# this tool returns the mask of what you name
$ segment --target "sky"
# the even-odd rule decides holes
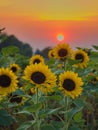
[[[46,47],[53,47],[57,45],[59,43],[67,43],[71,45],[73,47],[89,47],[89,48],[93,45],[98,45],[98,0],[46,0],[1,0],[0,3],[0,28],[4,27],[6,28],[4,32],[5,32],[9,35],[14,34],[19,40],[24,42],[25,43],[29,43],[33,49],[42,49]],[[62,34],[65,38],[61,41],[57,38],[58,34]]]

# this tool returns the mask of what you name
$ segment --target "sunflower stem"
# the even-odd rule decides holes
[[[37,110],[36,115],[37,126],[37,130],[40,130],[40,123],[39,114],[39,110]],[[36,90],[36,104],[40,103],[39,102],[39,96],[38,87]]]
[[[64,62],[64,71],[66,71],[68,60],[67,62],[67,58]]]
[[[66,112],[64,119],[65,117],[65,123],[64,130],[68,130],[69,125],[68,120],[69,120],[68,117],[68,113]],[[65,97],[65,111],[68,111],[69,101],[69,97],[67,97],[69,96]]]

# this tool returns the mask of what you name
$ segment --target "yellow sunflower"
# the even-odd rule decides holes
[[[10,70],[8,69],[10,68],[1,68],[0,71],[0,94],[3,95],[7,95],[5,94],[10,93],[16,90],[17,88],[17,81],[18,83],[17,76]]]
[[[44,60],[43,56],[39,55],[35,55],[30,58],[30,62],[29,62],[31,65],[37,63],[35,64],[43,63],[44,65]]]
[[[20,71],[20,66],[18,64],[12,63],[14,64],[10,64],[10,70],[14,71],[12,72],[16,74]]]
[[[47,92],[53,91],[52,90],[54,86],[55,88],[56,84],[56,78],[55,74],[51,72],[51,71],[48,67],[47,65],[39,63],[40,64],[36,64],[32,65],[26,67],[24,71],[24,76],[22,77],[26,80],[31,81],[29,82],[33,84],[42,91],[46,93]]]
[[[55,57],[54,54],[54,50],[52,48],[48,53],[48,57],[50,58],[54,58]]]
[[[71,49],[69,45],[70,44],[59,44],[54,48],[54,52],[55,58],[60,59],[64,59],[68,58],[71,53],[72,50]]]
[[[86,67],[89,60],[89,58],[86,52],[82,50],[75,50],[77,51],[73,52],[72,57],[73,60],[80,60],[80,62],[74,65],[77,67],[83,68]]]
[[[62,73],[64,74],[60,74],[59,78],[59,82],[60,88],[58,88],[62,91],[64,91],[62,92],[66,95],[64,96],[69,96],[73,98],[73,99],[81,94],[82,90],[83,90],[81,86],[83,85],[82,79],[79,77],[78,78],[78,74],[71,71],[67,71],[67,72]]]

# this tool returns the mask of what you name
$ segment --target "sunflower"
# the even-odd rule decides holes
[[[98,76],[95,75],[97,74],[95,74],[92,72],[87,75],[87,76],[89,79],[90,83],[94,84],[98,83]]]
[[[10,64],[10,70],[12,70],[16,75],[20,70],[20,66],[18,64],[12,63],[14,64]]]
[[[10,68],[1,68],[0,71],[0,94],[3,95],[7,95],[5,94],[10,93],[16,90],[17,88],[17,81],[18,83],[17,76],[10,70],[8,69]]]
[[[24,76],[22,77],[26,80],[31,81],[29,82],[33,84],[42,91],[46,93],[47,92],[51,92],[54,86],[55,88],[56,84],[56,78],[55,74],[51,72],[51,71],[48,67],[47,65],[41,63],[32,65],[26,67],[24,71]]]
[[[71,49],[69,45],[70,44],[59,44],[54,48],[54,52],[55,58],[64,60],[64,59],[68,58],[69,54],[70,55],[72,50]]]
[[[75,50],[77,51],[73,52],[72,57],[73,60],[80,60],[80,62],[75,64],[76,68],[77,67],[83,68],[86,67],[89,60],[89,58],[86,52],[82,50]]]
[[[44,65],[44,60],[43,56],[39,55],[35,55],[30,58],[30,62],[29,62],[31,65],[37,63],[35,64],[43,63]]]
[[[50,58],[54,58],[55,57],[54,54],[54,50],[52,48],[50,51],[49,49],[48,56]]]
[[[9,98],[10,103],[13,103],[22,104],[23,100],[23,97],[19,95],[15,94],[13,94],[11,93],[8,98]]]
[[[64,72],[63,74],[60,74],[59,78],[59,82],[60,88],[59,88],[62,92],[63,90],[63,93],[67,96],[69,96],[73,98],[73,99],[81,94],[82,90],[83,90],[81,86],[83,85],[82,79],[79,77],[78,78],[78,74],[71,71],[66,71],[68,72]]]

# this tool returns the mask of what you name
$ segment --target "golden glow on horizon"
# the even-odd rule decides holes
[[[90,17],[94,16],[98,17],[98,0],[81,0],[83,1],[75,0],[76,1],[68,0],[67,1],[65,0],[32,0],[27,1],[21,0],[4,0],[0,2],[0,16],[4,16],[6,17],[11,15],[13,18],[16,14],[16,16],[27,17],[31,17],[31,19],[36,20],[87,20],[89,16]]]
[[[64,36],[64,42],[70,43],[74,43],[72,44],[73,46],[77,44],[83,45],[80,43],[86,43],[85,45],[87,44],[98,43],[98,0],[74,0],[76,1],[68,0],[18,0],[1,0],[0,3],[0,27],[6,27],[5,31],[9,34],[13,34],[21,40],[28,43],[32,44],[32,46],[37,47],[42,47],[50,45],[51,46],[57,42],[61,40],[61,42]],[[58,33],[61,33],[62,35],[57,37]]]

